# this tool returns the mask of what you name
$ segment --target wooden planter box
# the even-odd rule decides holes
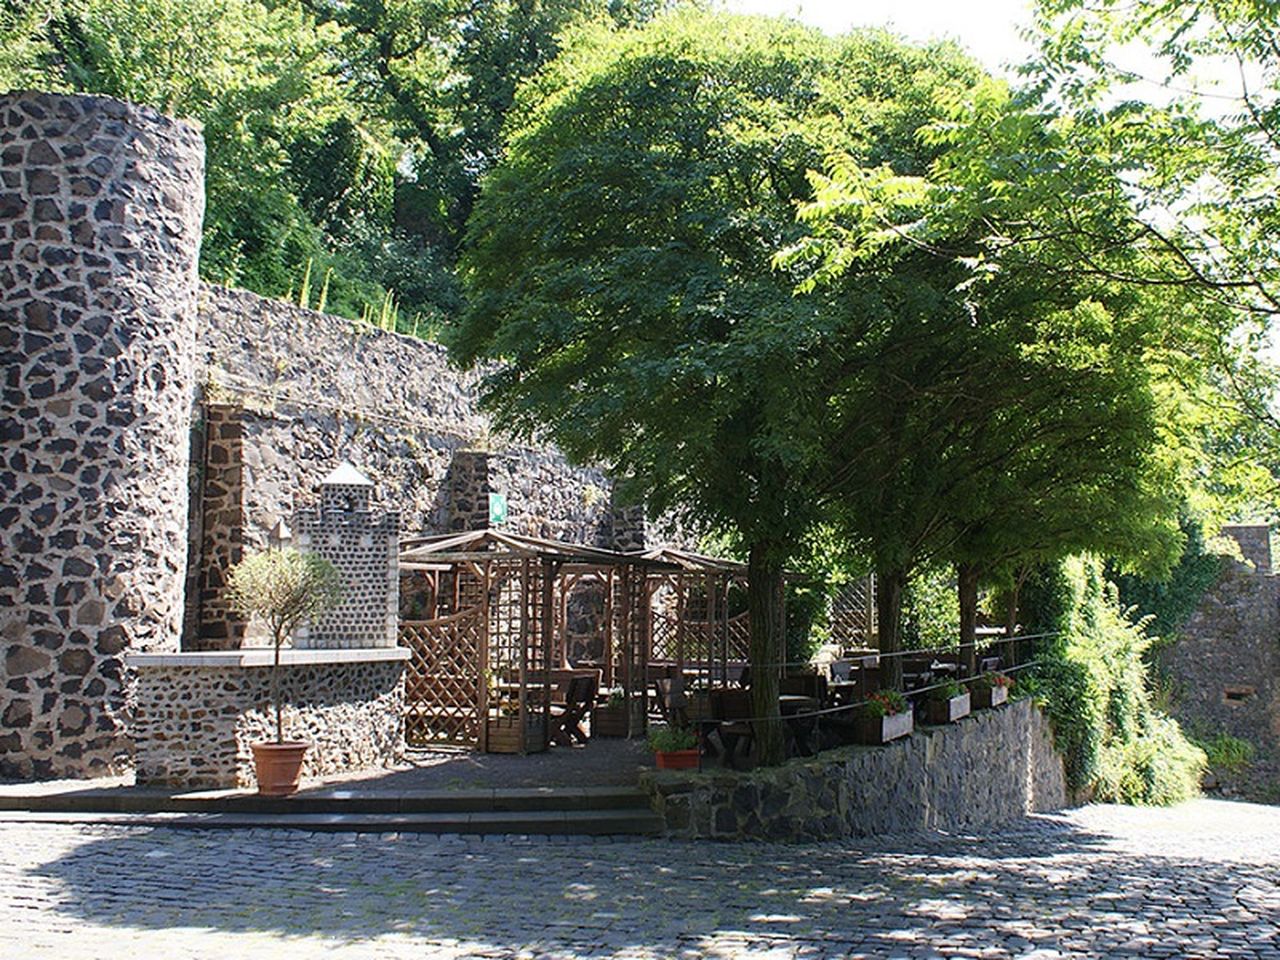
[[[945,700],[925,700],[921,702],[920,707],[923,723],[937,725],[955,722],[971,713],[971,695],[967,692],[958,696]]]
[[[487,752],[511,754],[540,752],[546,749],[546,725],[544,716],[536,716],[528,719],[522,731],[519,718],[491,717],[487,719]]]
[[[913,733],[914,725],[912,712],[908,709],[900,713],[881,717],[860,717],[855,720],[854,729],[856,742],[871,745],[881,745]]]
[[[596,706],[591,713],[591,736],[596,737],[628,737],[626,705],[610,706]]]
[[[1006,703],[1008,698],[1008,687],[998,686],[984,687],[980,686],[971,690],[973,709],[991,709]]]

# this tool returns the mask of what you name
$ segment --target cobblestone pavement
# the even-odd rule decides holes
[[[0,829],[0,958],[219,958],[690,957],[1231,957],[1280,958],[1280,809],[1202,800],[1170,811],[1096,807],[1032,819],[999,834],[973,838],[935,836],[807,846],[691,844],[656,840],[463,838],[398,835],[315,834],[266,830],[207,832],[122,827],[9,824]]]

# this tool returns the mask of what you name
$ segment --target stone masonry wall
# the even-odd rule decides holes
[[[1228,794],[1271,802],[1280,802],[1280,576],[1259,574],[1256,569],[1237,563],[1229,564],[1214,587],[1208,591],[1175,642],[1160,649],[1159,662],[1162,674],[1173,682],[1173,715],[1194,735],[1208,740],[1222,732],[1249,741],[1256,750],[1254,763],[1245,772],[1213,771],[1212,786]]]
[[[103,98],[16,92],[0,97],[0,340],[4,371],[0,426],[0,630],[4,643],[4,684],[0,699],[0,776],[46,777],[110,772],[127,752],[123,651],[177,648],[182,625],[187,533],[188,432],[194,392],[194,300],[203,208],[203,144],[196,129],[150,110]]]
[[[694,838],[800,841],[938,830],[968,830],[1012,821],[1032,812],[1060,809],[1068,804],[1062,760],[1054,750],[1048,721],[1030,700],[1020,700],[1000,709],[979,711],[954,725],[919,729],[909,737],[878,747],[844,747],[769,769],[740,773],[720,770],[702,773],[656,771],[641,776],[655,806],[673,835]]]
[[[277,521],[291,518],[297,506],[313,505],[321,479],[343,459],[352,462],[375,483],[375,501],[399,509],[405,534],[484,528],[488,522],[488,492],[502,492],[508,498],[510,532],[612,546],[614,519],[609,482],[600,470],[573,467],[559,452],[503,443],[478,405],[478,374],[451,367],[444,347],[242,292],[205,284],[201,289],[200,321],[210,459],[205,485],[214,484],[214,500],[205,510],[202,605],[197,635],[188,639],[192,649],[239,647],[244,631],[219,600],[217,587],[240,552],[265,548]],[[617,525],[626,547],[634,548],[636,519]],[[221,494],[237,483],[240,515]],[[233,441],[216,440],[228,419],[235,419]]]
[[[251,743],[274,739],[274,714],[271,706],[270,667],[226,667],[158,666],[138,669],[137,689],[138,707],[135,726],[137,784],[172,786],[255,787]],[[397,660],[355,663],[281,666],[285,738],[312,742],[304,761],[303,775],[311,777],[394,763],[403,755],[403,663]]]

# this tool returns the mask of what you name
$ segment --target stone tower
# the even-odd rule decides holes
[[[4,682],[0,696],[0,774],[15,776],[84,776],[109,772],[126,752],[123,652],[178,649],[183,608],[188,498],[189,426],[193,402],[197,269],[204,202],[202,138],[195,128],[148,109],[105,98],[16,92],[0,96],[0,345],[5,371],[0,417],[0,629],[4,650]]]
[[[343,462],[321,482],[319,507],[296,511],[294,526],[297,547],[314,552],[333,562],[342,575],[344,595],[339,606],[298,637],[295,644],[301,648],[338,648],[393,647],[397,644],[399,515],[395,510],[376,514],[372,508],[373,483],[349,463]]]

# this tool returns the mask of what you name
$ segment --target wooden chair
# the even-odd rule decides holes
[[[682,674],[677,673],[671,676],[654,680],[655,699],[659,714],[664,723],[674,726],[686,726],[688,722],[686,709],[687,701],[684,691],[684,679]]]
[[[712,692],[713,712],[718,723],[716,731],[724,747],[724,760],[731,769],[735,767],[735,757],[740,744],[745,744],[748,755],[754,743],[754,729],[749,719],[752,715],[751,694],[749,690],[726,688]]]
[[[564,746],[572,746],[575,742],[585,744],[589,738],[582,725],[587,713],[595,703],[599,681],[597,676],[582,675],[573,677],[568,681],[564,702],[560,704],[553,703],[551,708],[552,720],[551,738],[554,743]]]

